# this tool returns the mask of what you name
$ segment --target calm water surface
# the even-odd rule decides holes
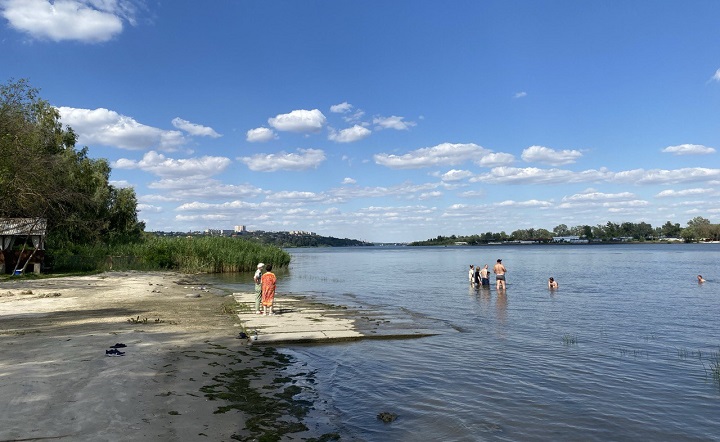
[[[413,340],[371,340],[333,345],[297,346],[288,351],[316,374],[319,405],[345,440],[386,441],[509,441],[522,440],[651,441],[720,440],[720,385],[712,377],[712,369],[720,360],[720,245],[520,246],[425,248],[347,248],[291,250],[293,257],[289,271],[279,274],[279,293],[309,293],[328,303],[374,306],[388,312],[407,311],[432,318],[446,334]],[[508,270],[506,293],[471,289],[467,281],[468,264],[491,265],[500,257]],[[400,415],[393,424],[384,424],[375,417],[381,410]],[[550,292],[545,283],[550,275],[560,282],[560,289]],[[237,283],[242,290],[251,290],[250,280]],[[695,280],[699,272],[709,281],[701,286]]]

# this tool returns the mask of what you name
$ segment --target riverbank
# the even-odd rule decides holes
[[[12,278],[0,280],[0,394],[5,399],[0,406],[0,441],[58,439],[85,441],[162,440],[253,440],[264,435],[278,438],[291,433],[296,439],[310,440],[323,434],[321,428],[306,429],[302,421],[312,404],[293,399],[306,388],[308,374],[293,374],[291,360],[271,347],[254,346],[236,338],[241,329],[237,316],[231,314],[236,303],[232,297],[209,286],[203,286],[199,279],[176,273],[150,272],[109,272],[98,275],[39,279]]]

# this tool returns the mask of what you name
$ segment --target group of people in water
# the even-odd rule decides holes
[[[490,272],[488,263],[483,267],[472,265],[469,266],[469,271],[468,275],[470,284],[474,287],[485,287],[489,288],[490,284],[489,277]],[[507,269],[502,263],[502,259],[497,259],[492,271],[495,274],[496,290],[506,290],[506,275]],[[558,282],[551,276],[548,281],[548,289],[557,289],[559,286]]]

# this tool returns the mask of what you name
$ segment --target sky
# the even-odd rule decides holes
[[[135,188],[140,218],[148,231],[189,231],[246,226],[248,230],[315,232],[321,235],[377,242],[406,242],[443,236],[570,226],[643,221],[658,227],[668,221],[682,226],[698,215],[720,224],[720,2],[713,0],[676,1],[474,0],[448,2],[316,0],[302,1],[0,0],[0,83],[27,78],[79,136],[77,147],[88,146],[90,158],[106,158],[112,167],[111,185]]]

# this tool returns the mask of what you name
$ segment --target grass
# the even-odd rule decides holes
[[[291,256],[280,248],[237,238],[223,237],[151,237],[139,243],[110,246],[104,245],[78,246],[71,250],[64,250],[53,252],[49,261],[53,272],[83,271],[88,272],[114,270],[175,270],[187,273],[221,273],[246,272],[255,270],[258,262],[270,263],[276,268],[288,266]]]
[[[576,336],[575,335],[565,334],[562,339],[563,339],[563,344],[566,346],[573,345],[577,344],[578,341]]]
[[[711,353],[706,366],[704,361],[703,365],[706,371],[706,374],[713,379],[716,383],[720,384],[720,350]]]

